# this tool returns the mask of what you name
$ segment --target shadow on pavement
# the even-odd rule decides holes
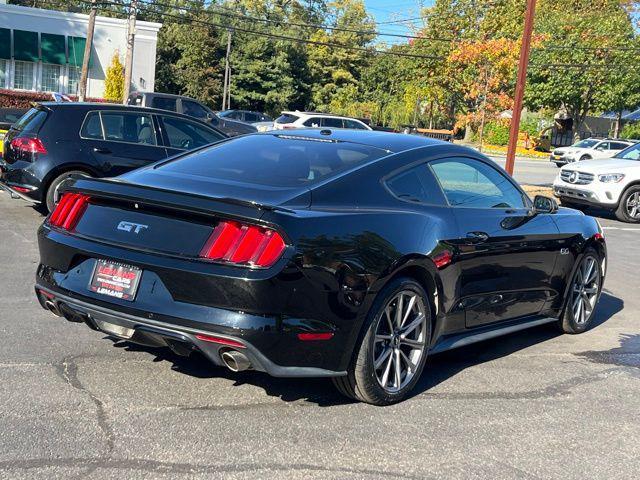
[[[277,397],[286,402],[304,401],[326,407],[354,403],[337,392],[329,379],[307,378],[279,378],[271,377],[264,373],[251,371],[236,373],[212,364],[203,356],[196,352],[187,357],[181,357],[167,348],[153,348],[122,341],[116,341],[113,346],[130,351],[142,351],[155,355],[155,362],[170,362],[172,370],[198,378],[220,378],[233,381],[235,385],[249,384],[263,389],[268,396]],[[453,377],[468,367],[498,359],[534,345],[550,340],[562,334],[555,324],[548,324],[439,354],[428,358],[424,373],[411,396],[416,396]],[[604,323],[623,308],[624,302],[603,290],[596,314],[596,318],[592,328],[596,328]]]

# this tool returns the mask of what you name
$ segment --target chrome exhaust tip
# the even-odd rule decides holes
[[[223,362],[227,368],[234,372],[239,372],[247,370],[251,367],[251,363],[247,357],[242,353],[236,350],[227,350],[221,353],[221,358]]]
[[[60,311],[56,304],[52,301],[50,300],[46,300],[45,303],[46,308],[50,311],[55,315],[59,317],[62,317],[63,315]]]

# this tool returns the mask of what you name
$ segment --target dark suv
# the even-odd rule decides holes
[[[148,107],[176,112],[193,117],[210,124],[229,136],[234,136],[253,133],[257,132],[257,128],[247,123],[229,118],[220,118],[213,110],[194,99],[184,96],[161,93],[149,92],[134,92],[129,97],[127,103],[130,105]]]
[[[60,103],[47,102],[38,105],[30,110],[7,132],[4,142],[4,157],[0,163],[2,186],[13,195],[43,206],[50,212],[57,201],[57,189],[61,182],[73,174],[82,174],[94,177],[112,177],[179,153],[219,141],[227,136],[209,125],[183,115],[160,110],[109,104],[75,103]]]

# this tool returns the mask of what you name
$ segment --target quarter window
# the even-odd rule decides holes
[[[180,149],[191,149],[213,143],[224,138],[221,134],[209,129],[194,122],[174,117],[162,116],[162,120],[170,147]]]
[[[395,196],[402,200],[418,203],[425,203],[435,205],[446,205],[446,202],[438,185],[427,166],[424,164],[399,174],[386,181],[386,185]]]
[[[494,168],[478,160],[461,158],[459,159],[448,159],[431,162],[431,167],[450,205],[457,207],[476,208],[522,208],[526,207],[523,195],[506,176]]]
[[[81,131],[81,137],[91,139],[95,139],[102,140],[103,138],[102,126],[99,113],[97,112],[90,112],[87,116],[83,124]]]
[[[366,128],[359,122],[354,120],[348,119],[344,119],[345,128],[350,129],[358,129],[362,130]]]

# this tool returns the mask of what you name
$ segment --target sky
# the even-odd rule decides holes
[[[429,6],[434,2],[430,0],[365,0],[366,6],[370,14],[374,16],[376,22],[386,22],[411,18],[418,17],[422,6]],[[382,25],[378,27],[381,31],[393,33],[400,33],[402,34],[411,33],[411,27],[421,25],[420,21],[414,20],[410,22]],[[382,38],[381,40],[391,41],[392,37],[387,39]]]

